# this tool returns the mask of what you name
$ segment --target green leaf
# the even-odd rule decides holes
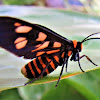
[[[42,8],[29,7],[9,6],[1,6],[0,9],[0,15],[6,15],[15,17],[28,21],[32,23],[35,23],[43,25],[53,30],[59,34],[71,40],[75,39],[79,41],[81,41],[87,36],[95,32],[99,32],[100,30],[99,25],[100,27],[100,18],[95,16],[92,16],[85,14],[74,12],[63,10],[50,9]],[[2,49],[0,51],[0,90],[2,90],[16,87],[23,86],[28,81],[21,73],[21,67],[29,61],[22,58],[19,58],[12,54]],[[80,55],[86,54],[87,55],[96,63],[99,65],[99,66],[94,66],[85,58],[82,59],[81,62],[82,67],[85,72],[93,70],[98,69],[100,68],[100,57],[99,52],[100,52],[100,48],[99,43],[100,45],[100,40],[92,40],[83,44],[83,49]],[[77,62],[70,62],[69,60],[68,65],[68,71],[67,73],[64,71],[62,78],[63,79],[82,73],[78,66]],[[43,78],[34,82],[33,84],[35,85],[40,84],[47,83],[58,80],[59,75],[61,68],[61,66],[59,66],[55,71],[46,77]],[[5,11],[7,12],[2,12]]]
[[[20,97],[18,92],[17,89],[8,89],[10,90],[5,90],[0,92],[0,100],[22,100],[22,98]]]
[[[80,84],[76,86],[73,85],[76,85],[72,83],[71,85],[74,87],[83,94],[87,97],[89,98],[89,100],[93,99],[92,98],[93,95],[95,97],[94,100],[99,100],[100,98],[100,94],[99,96],[100,90],[100,84],[99,86],[100,82],[100,71],[98,68],[97,70],[86,73],[85,74],[77,75],[77,77],[75,76],[76,77],[71,77],[70,80],[71,80],[75,83],[76,83]],[[83,91],[81,87],[80,89],[79,86],[79,85],[84,88],[88,91],[87,92]],[[91,95],[88,94],[89,92],[90,94]]]
[[[65,80],[62,80],[57,88],[52,87],[51,89],[50,87],[48,91],[43,94],[45,95],[43,95],[41,100],[64,100],[66,98],[68,100],[87,100],[85,99],[89,100],[80,92],[76,90],[78,89],[75,89],[75,87],[72,87],[70,83],[71,83],[71,81],[67,79],[63,79]],[[87,93],[85,89],[82,89],[81,86],[78,87],[80,88],[83,90],[85,90],[83,91]],[[95,99],[93,98],[95,97],[91,96],[92,99]],[[75,85],[73,81],[73,83],[76,87],[76,84]]]
[[[44,84],[40,84],[42,85],[31,86],[27,86],[18,88],[19,93],[20,95],[23,99],[24,100],[40,100],[45,91],[46,91],[50,88],[47,87],[51,87],[47,84],[46,85]]]
[[[17,0],[3,0],[4,5],[5,4],[14,5],[26,5],[24,4],[28,5],[33,3],[35,3],[33,2],[37,0],[19,0],[21,1]]]
[[[39,100],[37,99],[44,100],[51,99],[54,100],[63,100],[65,98],[69,100],[81,100],[79,99],[88,100],[99,100],[100,98],[100,94],[99,96],[100,91],[100,87],[99,85],[100,81],[99,80],[100,74],[100,70],[93,70],[95,71],[91,71],[80,75],[74,76],[73,77],[62,80],[60,82],[57,88],[55,88],[56,82],[51,83],[47,84],[43,84],[34,86],[35,85],[31,86],[21,87],[19,89],[19,93],[20,93],[22,98],[25,100],[27,99],[28,100]]]

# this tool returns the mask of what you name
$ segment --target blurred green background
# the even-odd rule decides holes
[[[48,27],[53,30],[69,39],[74,39],[81,40],[85,38],[88,35],[95,32],[100,32],[100,20],[99,16],[100,10],[100,5],[99,0],[1,0],[0,3],[0,16],[11,16],[23,19],[33,23],[41,24]],[[22,87],[17,87],[22,85],[26,80],[21,76],[20,71],[21,67],[27,62],[25,60],[25,62],[16,57],[14,61],[14,57],[7,52],[2,50],[0,50],[0,86],[1,90],[0,95],[0,100],[100,100],[100,71],[99,69],[95,70],[82,74],[78,75],[65,79],[61,80],[57,88],[55,88],[55,86],[56,82],[53,82],[45,84],[24,86]],[[84,44],[85,46],[83,53],[88,54],[86,55],[92,56],[93,61],[98,62],[96,63],[100,65],[100,53],[99,55],[100,49],[100,45],[99,47],[100,41],[91,41],[93,42],[88,41],[90,42]],[[89,68],[93,68],[93,67],[83,60],[82,67],[84,69],[88,70]],[[69,72],[71,72],[70,70],[74,70],[79,69],[74,64],[70,65],[71,63],[69,62]],[[5,76],[5,73],[9,73],[7,74]],[[17,64],[20,63],[19,65]],[[15,67],[18,66],[17,68]],[[20,75],[20,80],[19,78]],[[9,89],[12,88],[14,89]]]

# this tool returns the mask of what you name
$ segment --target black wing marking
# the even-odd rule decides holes
[[[5,49],[11,52],[20,57],[20,56],[24,56],[24,58],[31,59],[36,57],[36,51],[34,52],[31,51],[34,50],[40,45],[40,47],[44,43],[48,41],[52,42],[52,43],[56,41],[60,42],[61,43],[65,43],[65,44],[70,42],[70,41],[54,32],[51,30],[43,26],[35,24],[33,24],[23,21],[22,20],[10,17],[0,17],[0,46]],[[47,36],[45,40],[43,41],[36,41],[36,40],[38,37],[40,32],[42,32]],[[25,28],[29,28],[29,31],[25,30],[24,29],[27,29]],[[23,28],[23,30],[22,29],[20,28]],[[53,49],[52,47],[51,49]],[[24,28],[23,27],[24,25]],[[30,29],[31,28],[33,29]],[[22,31],[24,32],[21,32]],[[45,49],[44,50],[45,52]]]

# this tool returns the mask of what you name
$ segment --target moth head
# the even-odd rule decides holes
[[[98,34],[100,34],[100,32],[96,33],[94,33],[90,35],[85,38],[80,42],[78,42],[75,40],[73,40],[73,51],[72,56],[70,60],[73,61],[71,60],[77,61],[78,60],[79,52],[83,51],[82,50],[82,46],[83,48],[82,44],[87,41],[95,39],[100,39],[100,38],[96,37],[90,38],[92,36]]]
[[[77,40],[73,40],[73,48],[72,55],[70,60],[73,61],[71,60],[76,61],[77,61],[79,52],[81,52],[82,48],[82,43],[80,42],[75,41]]]
[[[81,42],[77,42],[76,40],[73,40],[73,49],[74,47],[73,52],[77,52],[77,51],[81,52],[83,46]]]

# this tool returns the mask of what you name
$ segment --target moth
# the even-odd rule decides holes
[[[38,79],[47,75],[54,71],[58,66],[62,66],[62,67],[57,84],[56,83],[56,88],[60,80],[61,76],[63,72],[64,67],[66,67],[66,71],[67,73],[67,68],[69,56],[71,61],[77,61],[80,69],[83,73],[85,71],[81,68],[80,61],[83,57],[86,57],[88,61],[89,61],[96,66],[98,66],[86,55],[84,55],[80,56],[79,54],[82,50],[82,44],[86,41],[88,41],[94,39],[100,39],[100,38],[94,38],[90,36],[92,36],[100,33],[94,33],[88,36],[80,42],[75,40],[70,40],[60,35],[48,28],[41,25],[35,24],[30,23],[16,18],[1,16],[0,19],[0,47],[1,47],[9,51],[19,57],[22,57],[28,59],[33,59],[33,60],[24,66],[23,66],[21,71],[22,73],[25,77],[30,79],[33,78],[33,80],[25,84],[26,85],[35,81]]]

